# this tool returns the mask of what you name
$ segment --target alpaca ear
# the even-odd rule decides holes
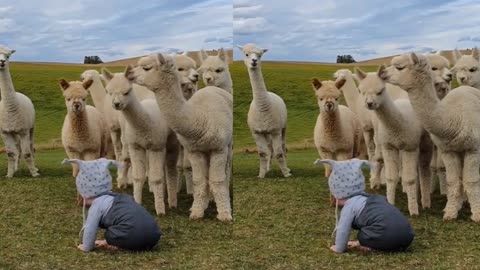
[[[202,49],[199,53],[199,57],[201,64],[204,60],[205,61],[206,58],[208,58],[208,54]]]
[[[383,64],[381,65],[380,65],[377,71],[377,73],[378,77],[382,79],[384,81],[386,81],[388,77],[386,72],[386,68]]]
[[[70,84],[64,79],[61,79],[59,82],[60,85],[63,91],[69,88]]]
[[[12,54],[16,52],[15,48],[14,50],[13,48],[10,52],[10,54]]]
[[[236,46],[237,48],[243,52],[243,46],[237,45]]]
[[[410,56],[412,60],[414,65],[417,65],[420,61],[418,57],[415,53],[412,52],[410,55]]]
[[[473,47],[472,54],[473,58],[477,60],[478,61],[480,61],[480,57],[478,48],[476,46],[474,49]]]
[[[341,89],[346,82],[346,81],[343,77],[342,79],[337,81],[336,83],[335,81],[335,87],[336,85],[337,89]]]
[[[159,66],[164,65],[166,62],[166,60],[164,56],[160,53],[159,53],[156,55]]]
[[[453,53],[453,59],[455,63],[459,60],[462,56],[461,52],[456,48],[453,52],[452,55]]]
[[[107,83],[112,79],[114,75],[110,72],[107,68],[103,67],[101,72],[103,73],[101,74]]]
[[[442,51],[440,50],[439,50],[435,53],[437,55],[441,55]]]
[[[354,72],[355,78],[358,80],[356,81],[361,81],[366,78],[367,74],[358,67],[354,67]]]
[[[188,56],[188,51],[184,51],[181,55],[186,56]]]
[[[266,53],[268,50],[269,49],[262,49],[263,53]]]
[[[316,91],[317,90],[320,88],[321,88],[322,84],[317,78],[313,78],[311,82],[312,85],[314,90]]]
[[[93,80],[91,79],[89,79],[85,81],[82,83],[83,88],[87,90],[93,83]]]
[[[227,62],[227,57],[225,52],[223,48],[221,48],[218,53],[218,57],[224,62]]]
[[[124,72],[124,76],[130,81],[133,81],[134,80],[133,71],[133,67],[130,65],[129,65],[125,68]]]

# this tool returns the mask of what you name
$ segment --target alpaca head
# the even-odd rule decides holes
[[[181,77],[181,85],[184,97],[188,100],[195,92],[197,88],[197,83],[199,79],[199,75],[196,69],[196,62],[185,53],[179,54],[174,55],[175,63],[178,71]]]
[[[352,72],[348,69],[338,69],[333,75],[333,76],[336,82],[337,81],[343,79],[348,80],[349,78],[353,78]]]
[[[88,80],[90,79],[96,81],[96,80],[100,80],[101,77],[98,71],[96,70],[85,70],[80,76],[80,81]]]
[[[135,98],[133,91],[133,69],[130,65],[126,67],[125,72],[117,73],[113,74],[105,68],[102,69],[102,74],[107,82],[107,84],[105,88],[107,93],[111,96],[112,103],[112,107],[116,110],[122,110],[126,108],[133,98]]]
[[[5,46],[1,46],[0,44],[0,70],[2,70],[6,68],[8,68],[9,63],[9,59],[10,57],[15,51]]]
[[[436,53],[430,53],[426,55],[428,61],[430,65],[434,83],[435,89],[437,93],[437,96],[441,99],[450,91],[451,87],[451,83],[453,76],[449,68],[450,63],[446,58],[441,55],[440,50]]]
[[[377,110],[384,101],[388,98],[388,94],[386,90],[385,75],[386,70],[385,66],[381,65],[376,72],[372,72],[366,73],[356,66],[355,71],[355,77],[359,83],[358,87],[363,98],[364,102],[366,108],[370,110]]]
[[[68,113],[80,114],[85,111],[86,105],[86,99],[88,95],[88,89],[92,84],[94,80],[86,80],[82,82],[76,81],[68,82],[62,78],[59,82],[64,97]]]
[[[138,60],[137,65],[132,71],[131,75],[135,83],[146,87],[152,91],[156,92],[161,91],[167,91],[172,84],[176,84],[180,85],[181,80],[176,67],[174,58],[168,55],[164,55],[159,53],[160,54],[153,54],[143,57]]]
[[[228,58],[226,53],[222,47],[216,56],[208,56],[203,49],[200,53],[201,65],[197,71],[202,74],[204,85],[221,87],[226,85],[231,84],[231,77],[229,71],[228,62]]]
[[[330,81],[324,81],[320,82],[317,78],[312,78],[312,86],[315,92],[317,99],[318,104],[321,112],[331,113],[335,112],[338,108],[338,100],[342,93],[339,89],[344,85],[345,81],[344,79],[340,80],[336,82]]]
[[[455,48],[454,53],[455,64],[452,70],[456,75],[456,79],[460,85],[466,85],[474,87],[480,87],[480,53],[478,49],[474,48],[471,55],[463,55]]]
[[[261,62],[261,58],[264,53],[268,51],[268,49],[263,49],[258,47],[254,44],[247,44],[243,46],[236,46],[243,52],[244,56],[244,62],[248,69],[255,69],[260,66]]]
[[[432,78],[431,69],[426,57],[423,55],[413,53],[409,53],[394,57],[391,61],[391,66],[385,68],[385,72],[382,74],[382,78],[386,80],[386,82],[396,85],[408,92],[413,89],[417,89],[419,84],[423,84],[425,80],[431,80]]]

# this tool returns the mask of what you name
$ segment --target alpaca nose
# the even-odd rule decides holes
[[[81,106],[82,105],[77,102],[76,101],[73,105],[75,110],[78,110]]]
[[[211,77],[207,77],[206,79],[207,83],[209,83],[213,80],[212,79]]]
[[[373,108],[374,103],[371,101],[367,101],[366,103],[368,108],[370,109]]]
[[[0,60],[0,63],[2,66],[5,65],[6,60],[2,60],[4,59]]]
[[[115,102],[113,103],[114,107],[114,108],[118,109],[120,106],[120,102]]]
[[[461,83],[464,83],[466,81],[466,77],[461,77],[459,78]]]
[[[333,107],[333,103],[331,102],[327,102],[326,105],[327,109],[331,110]]]

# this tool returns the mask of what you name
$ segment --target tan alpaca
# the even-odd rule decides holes
[[[86,104],[86,99],[88,95],[87,89],[92,85],[93,81],[89,80],[82,82],[75,81],[73,82],[68,82],[61,78],[60,85],[65,101],[67,112],[62,129],[62,143],[69,159],[92,160],[100,158],[105,154],[106,134],[103,129],[104,123],[101,115],[95,107]],[[78,166],[72,163],[74,178],[78,173]]]

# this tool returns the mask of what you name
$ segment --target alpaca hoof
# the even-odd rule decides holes
[[[480,213],[476,213],[471,215],[471,220],[477,223],[480,222]]]
[[[174,209],[177,208],[177,202],[169,202],[169,207],[170,209]]]
[[[33,178],[34,177],[38,177],[41,175],[37,172],[35,172],[31,174]]]
[[[162,208],[156,209],[156,212],[157,216],[164,216],[166,213],[164,206],[162,210]]]
[[[4,177],[9,178],[13,178],[13,174],[8,174]]]
[[[289,173],[284,174],[284,177],[287,178],[292,176],[292,174],[288,172]]]
[[[264,179],[265,177],[265,175],[258,175],[257,177],[260,179]]]
[[[217,218],[219,220],[223,222],[231,222],[233,219],[230,213],[226,212],[222,213],[218,213]]]
[[[446,221],[455,220],[457,218],[457,214],[459,213],[453,212],[446,212],[443,217],[443,220]]]
[[[190,215],[190,219],[193,220],[195,220],[203,218],[204,214],[204,212],[199,210],[196,211],[194,210],[193,209]]]

